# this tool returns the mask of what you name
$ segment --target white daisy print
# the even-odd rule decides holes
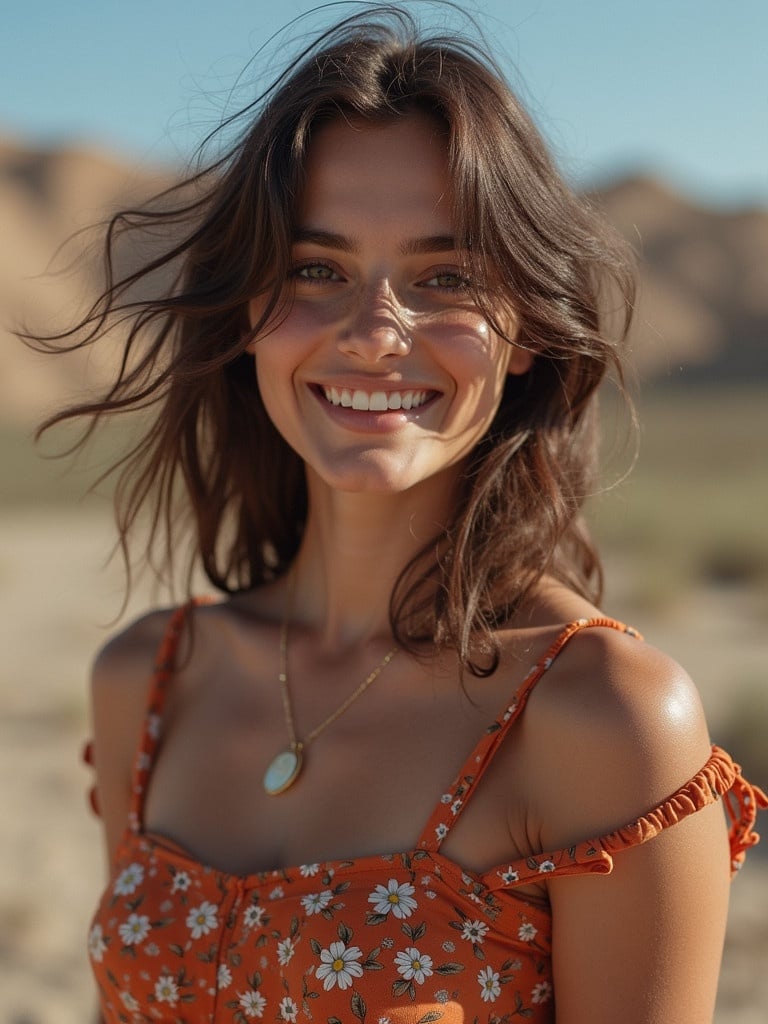
[[[150,737],[155,740],[159,738],[161,729],[161,719],[159,715],[154,712],[147,717],[147,732]]]
[[[537,929],[531,923],[526,921],[522,924],[518,930],[518,937],[521,941],[528,942],[532,942],[535,938],[537,934]]]
[[[454,816],[458,814],[463,802],[461,799],[456,799],[451,805],[451,811]]]
[[[450,793],[446,793],[441,796],[441,803],[446,804],[450,804],[454,796]]]
[[[220,963],[217,969],[217,987],[221,990],[226,989],[232,982],[232,975],[229,968],[226,964]]]
[[[198,939],[207,934],[217,927],[218,922],[217,917],[217,907],[213,904],[207,901],[203,901],[199,906],[191,909],[186,919],[186,925],[190,930],[192,939]]]
[[[447,825],[444,823],[440,823],[435,829],[435,834],[437,839],[440,840],[444,839],[447,835],[449,830]]]
[[[189,875],[186,871],[179,871],[174,874],[171,891],[172,893],[181,892],[186,892],[190,887],[191,883],[191,879]]]
[[[258,990],[251,990],[245,993],[238,993],[239,1004],[246,1017],[251,1018],[255,1017],[262,1018],[266,1004],[266,1000]]]
[[[504,883],[509,884],[516,882],[519,878],[519,874],[510,866],[504,871],[497,872],[499,876]]]
[[[462,929],[461,938],[474,943],[482,943],[489,929],[488,925],[478,920],[472,921],[465,921]]]
[[[295,1024],[298,1013],[298,1004],[291,998],[287,996],[281,1000],[279,1007],[279,1015],[281,1020]]]
[[[243,921],[246,928],[259,927],[261,926],[266,913],[264,908],[260,906],[252,904],[245,909],[243,916]]]
[[[155,997],[158,1002],[165,1002],[172,1006],[178,1001],[178,987],[172,976],[168,975],[161,975],[155,985]]]
[[[555,871],[555,864],[550,860],[545,860],[540,864],[538,869],[540,873],[547,873]]]
[[[145,945],[144,949],[144,953],[148,956],[153,956],[151,957],[159,956],[160,952],[160,948],[156,943],[152,942]]]
[[[107,944],[104,939],[102,926],[96,923],[91,930],[88,937],[88,947],[90,958],[94,961],[99,963],[103,960],[103,956],[107,949]]]
[[[134,1013],[139,1011],[139,1004],[130,992],[124,991],[120,993],[120,999],[127,1011]]]
[[[444,1004],[448,1002],[450,997],[448,991],[445,989],[439,989],[434,994],[435,1001],[441,1004]]]
[[[390,879],[386,887],[378,884],[368,898],[368,902],[373,904],[376,914],[386,915],[391,913],[393,917],[400,919],[410,917],[417,905],[417,901],[412,898],[415,891],[414,886],[408,883],[398,884],[397,879]]]
[[[319,913],[329,905],[333,897],[332,891],[326,889],[319,893],[310,894],[301,898],[301,902],[308,917]]]
[[[454,952],[456,947],[454,942],[450,940],[445,940],[442,944],[442,949],[446,952],[450,953]]]
[[[532,1002],[535,1004],[540,1004],[549,1000],[552,995],[552,987],[550,983],[545,981],[543,981],[536,984],[533,989],[531,994]]]
[[[363,976],[363,967],[357,962],[362,956],[361,950],[355,946],[347,947],[341,940],[331,943],[328,949],[322,950],[320,955],[321,963],[315,972],[318,979],[323,981],[323,986],[326,991],[332,988],[336,985],[343,990],[351,986],[353,982],[353,978]]]
[[[494,1002],[501,992],[501,988],[499,980],[499,973],[494,971],[489,965],[480,971],[477,977],[481,990],[481,998],[486,1002]]]
[[[272,900],[282,899],[284,896],[284,890],[281,886],[277,886],[271,891],[269,895],[269,899]]]
[[[141,864],[133,863],[121,872],[116,880],[113,887],[113,891],[115,895],[132,895],[144,879],[144,870]]]
[[[423,984],[426,978],[434,974],[432,969],[433,963],[432,958],[426,954],[421,954],[417,948],[409,947],[395,955],[395,964],[399,973],[407,980],[415,979],[418,984]]]
[[[300,866],[300,874],[304,877],[314,877],[319,871],[320,865],[317,863]]]
[[[290,961],[294,954],[295,950],[293,941],[291,937],[288,937],[278,943],[277,950],[277,955],[278,963],[282,966],[286,966]]]
[[[149,917],[145,915],[138,915],[133,913],[120,925],[118,929],[120,937],[126,946],[137,945],[144,941],[151,929]]]

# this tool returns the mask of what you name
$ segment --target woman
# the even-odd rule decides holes
[[[118,315],[130,318],[124,370],[104,400],[68,413],[100,415],[155,404],[158,413],[127,463],[120,493],[123,540],[146,503],[167,527],[168,552],[179,550],[179,507],[191,514],[194,553],[225,600],[150,613],[110,642],[95,661],[93,697],[98,802],[106,829],[111,876],[89,935],[104,1021],[511,1021],[517,1017],[564,1024],[711,1020],[726,914],[728,875],[752,842],[755,804],[766,800],[710,742],[695,689],[678,666],[598,610],[599,565],[578,513],[592,485],[596,389],[618,356],[626,324],[607,325],[605,294],[632,301],[623,249],[560,180],[535,129],[485,54],[463,40],[421,40],[407,13],[385,9],[343,21],[306,51],[248,113],[249,126],[231,152],[171,210],[123,217],[135,228],[188,224],[188,234],[153,265],[111,285],[87,322],[87,345]],[[127,290],[182,258],[182,276],[165,296],[135,299]],[[730,857],[721,795],[733,816]]]

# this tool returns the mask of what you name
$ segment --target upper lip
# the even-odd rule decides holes
[[[321,389],[334,387],[340,390],[345,389],[352,391],[361,390],[369,394],[379,391],[383,391],[387,393],[422,390],[430,392],[436,392],[440,390],[433,385],[420,381],[407,381],[402,379],[362,377],[349,377],[317,380],[312,383]]]

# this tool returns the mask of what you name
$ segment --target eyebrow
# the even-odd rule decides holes
[[[331,249],[353,254],[359,251],[359,243],[357,239],[311,227],[296,227],[293,232],[293,244],[308,243]],[[453,251],[457,249],[456,239],[450,235],[435,235],[407,239],[400,245],[400,253],[405,256]]]

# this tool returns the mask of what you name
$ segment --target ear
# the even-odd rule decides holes
[[[507,369],[508,374],[512,375],[521,376],[529,372],[533,364],[534,358],[534,353],[526,348],[524,348],[514,342],[510,342],[511,352]]]
[[[518,315],[511,309],[502,321],[510,351],[507,373],[516,376],[523,376],[531,369],[535,354],[529,349],[518,343],[517,339],[520,335],[520,324]]]

